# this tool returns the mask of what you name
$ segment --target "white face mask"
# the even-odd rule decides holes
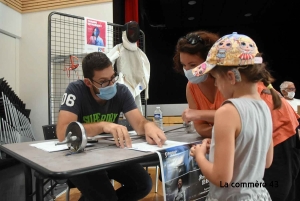
[[[192,69],[188,70],[183,69],[185,74],[185,75],[190,82],[196,84],[203,82],[207,79],[208,75],[209,74],[205,74],[200,76],[194,76],[192,72]]]
[[[292,92],[286,92],[288,93],[287,96],[288,98],[293,99],[295,95],[295,92],[291,91]]]

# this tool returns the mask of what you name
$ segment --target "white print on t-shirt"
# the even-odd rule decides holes
[[[70,94],[64,93],[62,99],[61,104],[62,106],[65,102],[66,105],[70,107],[74,106],[74,101],[76,100],[76,96],[72,94]]]

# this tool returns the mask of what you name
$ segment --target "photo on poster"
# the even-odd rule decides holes
[[[84,49],[84,53],[97,52],[105,52],[107,45],[107,22],[105,21],[85,17],[84,22],[85,20],[84,26],[85,24],[84,31]]]
[[[162,173],[162,179],[164,195],[164,201],[204,201],[209,191],[209,183],[202,173],[197,164],[194,158],[189,155],[189,150],[194,143],[169,148],[157,152],[161,161]]]

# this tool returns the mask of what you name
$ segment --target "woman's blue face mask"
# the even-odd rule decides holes
[[[196,84],[203,82],[207,79],[208,75],[209,74],[205,74],[203,75],[198,77],[193,75],[192,70],[193,69],[187,70],[186,71],[183,67],[184,73],[185,75],[190,82]]]
[[[115,82],[114,84],[103,88],[98,88],[100,92],[99,94],[96,94],[100,99],[105,100],[109,100],[113,98],[116,95],[117,91],[117,87]]]

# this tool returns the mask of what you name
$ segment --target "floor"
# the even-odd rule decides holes
[[[25,189],[23,169],[23,165],[14,160],[8,160],[4,161],[0,159],[0,195],[1,201],[25,201]],[[159,192],[155,193],[155,168],[150,167],[148,171],[153,181],[153,185],[152,190],[147,197],[146,197],[140,201],[163,201],[162,186],[160,180],[158,183],[158,191]],[[65,191],[67,187],[65,183],[56,187],[53,192],[53,196],[47,195],[44,200],[46,201],[50,201],[54,200],[59,201],[65,201],[66,199]],[[71,189],[70,194],[70,201],[77,201],[80,196],[80,192],[76,189]],[[115,188],[121,187],[119,183],[115,182],[114,184]],[[45,189],[50,186],[50,182],[45,185]],[[33,190],[35,189],[33,183]]]
[[[23,170],[24,166],[20,163],[13,159],[4,159],[6,160],[0,159],[0,195],[1,201],[24,201],[25,199],[25,185],[24,181],[25,179]],[[58,185],[53,191],[53,195],[52,197],[49,193],[47,196],[46,195],[44,200],[47,201],[54,200],[55,196],[61,194],[67,188],[66,184],[62,184],[64,185]],[[45,184],[45,189],[46,191],[49,186],[50,188],[50,182],[49,182]],[[35,189],[34,182],[34,178],[33,181],[33,192]],[[34,177],[34,172],[32,172],[32,176]],[[33,200],[35,200],[35,196],[33,196]]]
[[[22,201],[24,200],[25,190],[24,192],[25,185],[23,181],[24,181],[23,166],[20,164],[15,164],[8,162],[6,164],[1,165],[0,176],[0,194],[1,200],[6,201],[12,201],[10,200],[18,201]]]

